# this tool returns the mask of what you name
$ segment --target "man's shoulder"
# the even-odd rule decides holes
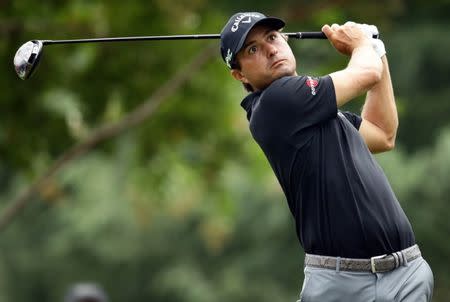
[[[296,96],[294,97],[303,96],[307,97],[310,96],[316,96],[319,90],[325,89],[326,92],[333,85],[330,75],[320,76],[299,75],[301,76],[288,76],[282,77],[274,81],[265,89],[264,94],[269,98],[273,97],[277,98],[281,96]]]
[[[279,89],[298,89],[306,86],[312,88],[319,86],[319,84],[329,81],[331,81],[330,75],[320,76],[299,75],[297,76],[285,76],[275,80],[264,90],[267,91],[271,91]]]
[[[275,80],[267,87],[262,91],[261,95],[261,99],[271,99],[275,98],[277,99],[280,97],[286,96],[297,89],[303,85],[302,82],[304,83],[303,76],[285,76]]]
[[[266,89],[274,89],[286,86],[287,85],[293,85],[297,83],[304,82],[304,76],[284,76],[273,81]]]

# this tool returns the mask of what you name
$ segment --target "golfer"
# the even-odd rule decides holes
[[[305,252],[305,277],[299,301],[415,301],[432,301],[433,277],[430,267],[422,257],[409,221],[402,209],[384,173],[371,154],[391,150],[394,146],[398,124],[398,119],[389,69],[383,42],[371,36],[378,33],[376,26],[350,22],[323,26],[322,30],[337,51],[350,57],[346,68],[321,77],[297,75],[295,58],[281,30],[285,25],[284,21],[255,12],[233,14],[221,33],[221,54],[231,73],[250,92],[241,103],[246,112],[252,136],[264,152],[282,188],[295,221],[298,239]],[[367,92],[361,116],[339,110],[340,106]]]

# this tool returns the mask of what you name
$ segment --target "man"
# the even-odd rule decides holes
[[[370,153],[389,151],[394,147],[398,124],[396,106],[384,46],[381,40],[372,39],[372,35],[378,33],[376,27],[348,22],[341,26],[336,24],[323,26],[322,30],[337,51],[350,57],[347,67],[323,77],[297,76],[296,60],[281,30],[285,24],[283,20],[252,12],[234,14],[221,32],[221,54],[230,69],[233,77],[243,83],[251,93],[240,103],[247,113],[251,133],[264,152],[285,194],[290,209],[295,219],[298,238],[305,251],[305,278],[299,301],[431,301],[433,286],[433,275],[415,242],[413,231],[382,170]],[[354,98],[367,92],[361,117],[349,112],[342,112],[337,109]]]

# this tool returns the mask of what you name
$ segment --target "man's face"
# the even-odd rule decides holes
[[[291,76],[296,75],[296,61],[291,49],[286,40],[279,31],[274,30],[267,26],[261,25],[253,28],[247,37],[243,47],[237,55],[237,60],[240,66],[240,70],[234,69],[231,71],[233,76],[240,81],[251,85],[255,91],[261,90],[265,88],[275,80],[284,76]]]

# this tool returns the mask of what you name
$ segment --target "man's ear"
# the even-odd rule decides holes
[[[231,75],[237,80],[240,81],[245,84],[249,84],[249,83],[247,79],[244,74],[240,70],[236,69],[232,69],[231,71]]]

